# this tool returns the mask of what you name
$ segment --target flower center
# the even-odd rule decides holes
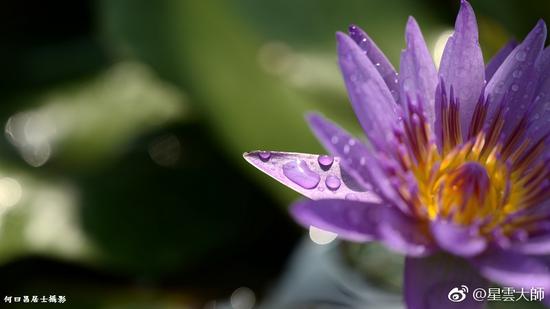
[[[410,195],[409,202],[414,205],[414,211],[419,215],[431,220],[441,217],[450,219],[461,224],[468,224],[478,220],[489,219],[500,209],[504,209],[510,200],[510,187],[512,182],[508,165],[499,159],[500,154],[497,146],[492,152],[484,151],[485,135],[481,132],[475,140],[457,146],[446,154],[440,154],[436,147],[432,147],[427,156],[426,160],[417,161],[416,164],[411,164],[409,170],[415,178],[417,186],[416,194]]]
[[[450,100],[441,103],[441,128],[436,128],[434,133],[423,113],[421,106],[408,102],[401,125],[395,129],[394,135],[399,145],[396,153],[399,165],[388,171],[396,180],[398,191],[413,215],[428,220],[442,218],[463,225],[478,224],[482,233],[490,233],[496,229],[504,234],[511,234],[520,229],[530,233],[536,230],[546,218],[536,212],[536,206],[550,197],[547,180],[550,176],[550,169],[546,166],[548,162],[540,159],[545,140],[531,141],[525,135],[527,125],[525,121],[519,123],[510,136],[505,137],[502,133],[504,119],[502,110],[484,127],[487,105],[485,101],[480,101],[477,105],[466,137],[467,141],[463,142],[459,119],[458,104],[451,96]],[[435,142],[436,136],[439,140],[439,148]]]
[[[475,162],[467,162],[462,164],[447,174],[442,176],[436,189],[436,199],[442,199],[437,203],[443,206],[443,209],[454,209],[459,208],[462,210],[479,206],[484,205],[490,191],[492,191],[491,181],[484,166]]]
[[[436,160],[427,166],[413,169],[415,176],[420,183],[419,198],[423,206],[427,211],[427,218],[432,219],[439,217],[447,217],[460,224],[468,224],[474,221],[492,216],[500,209],[505,208],[509,201],[509,188],[511,184],[510,174],[508,166],[498,158],[500,152],[496,151],[488,153],[483,152],[484,135],[480,134],[474,143],[470,142],[459,146],[442,158],[438,154],[434,154]]]

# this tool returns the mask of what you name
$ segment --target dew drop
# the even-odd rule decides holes
[[[524,51],[519,51],[515,56],[516,60],[520,61],[520,62],[525,60],[527,55],[528,54]]]
[[[377,67],[380,67],[380,63],[376,62],[378,63],[375,63],[376,68]]]
[[[348,154],[350,151],[350,147],[349,145],[345,145],[343,149],[344,154]]]
[[[504,92],[504,84],[505,83],[501,82],[497,84],[495,88],[495,92],[500,94]]]
[[[308,189],[313,189],[319,184],[320,180],[320,176],[308,167],[307,162],[302,160],[298,161],[292,161],[288,162],[283,165],[283,174],[290,180],[303,188]]]
[[[413,82],[411,79],[412,78],[408,78],[403,81],[403,89],[404,91],[408,91],[412,90]]]
[[[521,77],[522,73],[522,71],[520,70],[515,70],[513,73],[513,77],[516,78],[517,78]]]
[[[271,152],[267,151],[260,151],[258,154],[259,158],[264,162],[269,161],[269,160],[271,157]]]
[[[334,159],[332,156],[324,155],[320,155],[318,158],[318,162],[320,166],[323,170],[329,170],[332,165],[334,161]]]
[[[545,103],[544,104],[544,110],[546,111],[550,111],[550,101]]]
[[[333,144],[337,144],[339,141],[338,135],[337,137],[336,135],[331,137],[331,141]]]
[[[337,190],[340,187],[341,183],[340,179],[336,176],[332,175],[328,175],[325,181],[327,188],[333,191]]]
[[[519,90],[519,86],[517,84],[513,84],[511,88],[513,90],[511,91],[517,92]]]

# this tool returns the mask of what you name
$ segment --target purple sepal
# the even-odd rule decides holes
[[[411,256],[424,256],[432,253],[434,249],[430,239],[423,233],[418,223],[402,213],[397,208],[381,204],[348,200],[305,200],[295,203],[291,208],[291,213],[295,220],[305,227],[313,226],[328,231],[336,233],[344,239],[360,242],[378,240],[394,251]]]
[[[286,152],[264,151],[253,151],[243,154],[244,158],[251,164],[260,170],[288,187],[309,198],[314,199],[343,199],[347,197],[352,196],[358,200],[375,202],[379,200],[376,195],[359,186],[349,178],[342,169],[339,157],[329,157],[325,155],[307,154]]]

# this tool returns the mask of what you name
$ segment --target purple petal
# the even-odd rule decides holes
[[[528,104],[533,101],[534,94],[537,86],[538,73],[536,69],[536,62],[542,50],[546,35],[546,26],[541,19],[520,45],[515,48],[495,73],[487,85],[486,92],[493,103],[500,102],[504,102],[505,120],[504,134],[509,135],[516,127],[525,114],[532,107]],[[488,120],[492,120],[498,112],[498,104],[489,105]]]
[[[379,240],[391,249],[404,254],[415,256],[421,256],[431,253],[432,247],[420,228],[418,224],[395,208],[380,204],[347,200],[304,200],[292,205],[291,213],[297,222],[306,227],[313,226],[328,231],[336,233],[343,239],[359,242],[374,240]]]
[[[316,201],[310,200],[306,200],[300,201],[291,206],[291,214],[296,221],[305,227],[314,226],[318,228],[338,234],[343,239],[358,242],[363,242],[372,240],[376,238],[378,221],[380,213],[381,205],[356,201],[325,199]]]
[[[540,287],[546,289],[550,288],[550,272],[548,266],[544,260],[536,257],[524,255],[510,251],[496,250],[492,250],[474,258],[470,261],[479,269],[482,275],[491,280],[500,284],[517,288],[525,288]]]
[[[537,92],[535,96],[533,109],[530,117],[529,138],[535,142],[550,132],[550,126],[547,124],[550,117],[550,48],[546,48],[539,59],[537,67],[540,75],[539,85],[537,88]]]
[[[446,93],[449,93],[451,87],[453,87],[455,95],[459,100],[460,104],[461,127],[464,138],[467,135],[469,126],[475,107],[484,85],[485,78],[483,56],[478,40],[478,32],[476,18],[473,10],[469,3],[463,0],[455,24],[455,32],[448,40],[443,53],[439,72],[445,83],[448,88]]]
[[[542,83],[550,79],[550,47],[546,47],[543,51],[536,64],[537,68],[540,73],[540,77]],[[541,84],[539,84],[539,91],[543,89],[540,88]]]
[[[510,250],[516,251],[519,253],[531,255],[550,255],[550,235],[543,235],[528,239],[524,241],[519,241],[511,245]]]
[[[444,94],[443,89],[445,88],[444,81],[440,80],[436,88],[435,95],[435,115],[434,128],[436,139],[435,139],[439,150],[442,151],[443,147],[443,141],[442,118],[442,110],[443,104],[447,104],[446,99],[444,99],[442,95]]]
[[[408,96],[414,100],[419,96],[420,100],[419,104],[425,103],[423,107],[431,125],[433,124],[435,116],[434,111],[434,96],[437,83],[437,72],[432,58],[429,52],[419,26],[413,17],[409,17],[406,28],[406,49],[401,53],[400,74],[401,102],[406,102]]]
[[[408,309],[427,309],[456,308],[473,309],[485,307],[485,303],[476,301],[471,296],[471,292],[477,288],[485,288],[488,284],[483,278],[479,276],[476,270],[463,260],[441,254],[423,258],[417,258],[407,257],[405,262],[404,293],[405,302]],[[450,302],[449,296],[461,297],[461,292],[464,292],[465,298],[462,302]],[[467,287],[468,292],[465,291],[463,286]]]
[[[341,163],[345,170],[360,184],[365,188],[370,189],[372,187],[376,193],[378,193],[390,204],[396,205],[406,212],[407,207],[394,187],[391,183],[387,175],[382,169],[381,165],[368,148],[364,144],[336,125],[317,114],[309,114],[308,121],[312,130],[323,145],[332,155],[342,158]]]
[[[347,89],[349,97],[357,117],[367,136],[372,143],[380,147],[386,144],[386,140],[391,137],[391,129],[397,119],[395,111],[395,102],[386,84],[375,67],[364,54],[360,47],[349,37],[342,33],[337,33],[339,63]]]
[[[486,81],[489,81],[497,70],[502,64],[509,55],[518,44],[515,40],[511,40],[499,50],[489,62],[486,66],[485,73],[485,77]]]
[[[385,223],[380,225],[378,231],[378,239],[387,247],[399,253],[409,256],[423,257],[431,254],[437,250],[437,249],[432,239],[425,233],[425,229],[422,222],[416,221],[410,217],[399,212],[394,208],[391,210],[396,212],[393,215],[385,217]]]
[[[436,220],[432,222],[431,227],[432,234],[439,246],[446,251],[455,255],[466,257],[474,256],[484,251],[487,246],[487,243],[484,237],[479,235],[477,229],[470,227],[459,226],[453,223],[440,220]]]
[[[343,199],[347,196],[354,196],[357,200],[366,201],[377,201],[377,196],[360,188],[356,185],[350,185],[351,181],[342,170],[340,162],[340,158],[321,155],[281,152],[254,151],[243,154],[246,160],[257,168],[288,187],[311,199]]]
[[[398,104],[399,98],[399,91],[397,74],[393,66],[384,54],[375,43],[362,29],[355,25],[351,25],[349,28],[349,34],[350,36],[364,52],[366,55],[374,65],[384,80],[394,99]]]

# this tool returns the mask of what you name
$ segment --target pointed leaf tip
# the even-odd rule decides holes
[[[324,155],[285,152],[267,151],[254,151],[245,153],[244,157],[248,162],[261,171],[288,187],[310,199],[351,199],[361,201],[368,201],[373,202],[379,200],[371,192],[365,191],[353,184],[346,174],[342,170],[340,166],[340,158]]]

